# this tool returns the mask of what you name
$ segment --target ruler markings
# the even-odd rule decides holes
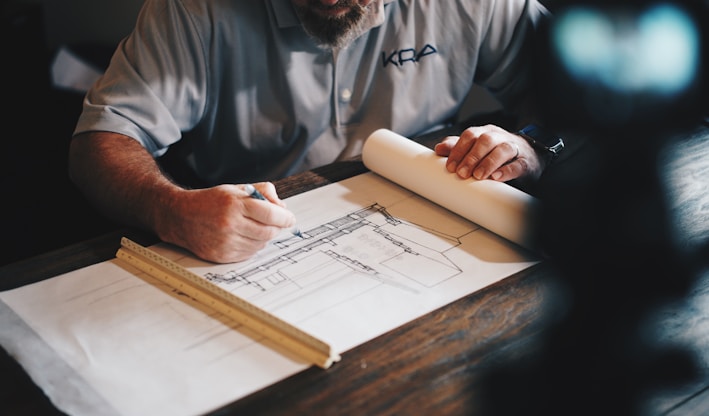
[[[221,288],[189,270],[151,250],[123,237],[116,256],[131,264],[149,275],[190,296],[199,302],[213,308],[308,361],[326,369],[341,358],[334,353],[329,345],[323,341],[237,296]]]

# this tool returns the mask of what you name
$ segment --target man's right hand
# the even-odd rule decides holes
[[[72,180],[90,201],[106,216],[125,225],[146,229],[156,234],[161,240],[186,248],[202,259],[222,263],[246,260],[262,248],[283,229],[295,225],[295,217],[278,197],[273,185],[269,183],[255,184],[256,188],[266,197],[267,201],[251,198],[242,185],[222,185],[204,189],[191,190],[180,187],[165,176],[154,159],[139,142],[125,135],[106,132],[92,132],[78,135],[72,138],[69,155],[69,169]]]
[[[155,231],[162,240],[184,247],[203,259],[221,263],[227,263],[246,260],[262,249],[284,229],[295,226],[295,217],[277,196],[273,184],[266,182],[253,184],[267,199],[266,201],[253,198],[246,192],[243,185],[224,185],[203,189],[177,191],[177,197],[168,202],[168,206],[163,215],[155,218]]]

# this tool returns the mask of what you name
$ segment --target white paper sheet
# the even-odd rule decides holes
[[[431,311],[537,263],[536,255],[371,172],[286,199],[306,238],[302,239],[286,232],[255,257],[243,263],[220,265],[203,262],[182,250],[162,243],[152,249],[332,345],[345,361],[348,350]],[[18,360],[59,409],[76,416],[112,413],[120,415],[198,415],[218,408],[307,368],[308,364],[237,327],[229,320],[199,305],[116,259],[0,294],[0,343]]]

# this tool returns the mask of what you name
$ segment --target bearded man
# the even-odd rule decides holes
[[[532,53],[531,42],[535,27],[549,14],[536,0],[146,0],[131,34],[121,41],[103,77],[88,92],[70,145],[70,174],[77,187],[107,216],[119,222],[149,230],[164,241],[184,247],[205,260],[231,263],[249,258],[283,230],[294,225],[295,218],[278,197],[270,181],[359,154],[364,140],[376,129],[387,128],[410,138],[447,125],[455,118],[474,84],[488,89],[509,111],[524,114],[533,100],[531,84]],[[458,137],[445,138],[435,152],[448,157],[447,168],[461,177],[504,181],[541,175],[545,161],[525,138],[493,125],[471,127]],[[188,185],[166,174],[156,160],[169,151],[193,180]],[[252,183],[271,203],[250,198],[246,185]]]

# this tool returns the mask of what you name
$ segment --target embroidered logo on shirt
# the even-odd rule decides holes
[[[395,66],[402,66],[408,63],[417,63],[427,56],[438,53],[436,48],[429,44],[427,44],[419,50],[412,48],[396,50],[390,53],[383,51],[381,53],[383,67],[386,67],[391,64]]]

